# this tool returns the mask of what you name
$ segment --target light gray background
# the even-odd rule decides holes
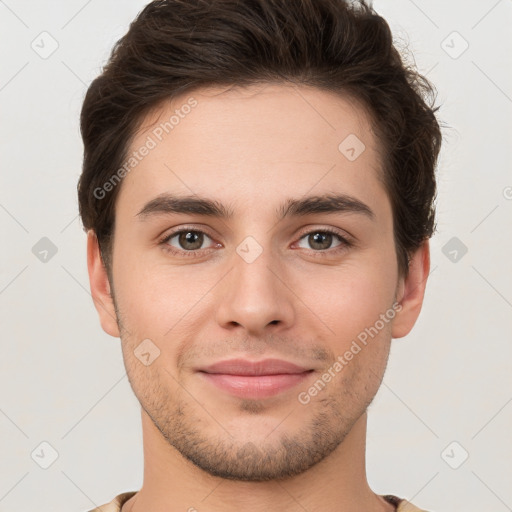
[[[142,482],[142,450],[139,406],[129,386],[121,356],[120,341],[102,332],[89,292],[85,247],[86,238],[77,215],[76,183],[80,172],[82,147],[78,129],[79,110],[87,85],[99,72],[115,42],[146,1],[80,0],[56,1],[0,0],[0,160],[0,219],[2,239],[0,275],[0,299],[2,335],[0,385],[0,511],[82,512],[111,500],[119,492],[139,489]],[[512,511],[512,374],[511,353],[512,276],[510,270],[512,213],[511,134],[512,92],[511,39],[512,1],[376,0],[373,7],[388,20],[397,41],[407,43],[420,70],[437,86],[445,139],[439,166],[438,231],[432,241],[432,269],[422,313],[414,330],[407,338],[393,341],[390,360],[382,387],[370,408],[367,459],[369,483],[376,492],[398,494],[433,512]],[[42,237],[48,237],[58,250],[43,263],[31,250]],[[39,466],[52,460],[51,450],[41,442],[48,442],[59,455],[46,470]],[[54,39],[59,47],[49,56],[40,54],[51,50]],[[468,248],[463,256],[460,243]]]

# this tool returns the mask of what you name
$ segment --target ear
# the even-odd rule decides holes
[[[420,313],[423,302],[427,279],[430,271],[430,253],[429,240],[426,240],[411,256],[409,267],[409,272],[407,277],[401,277],[398,284],[397,301],[401,306],[401,309],[397,311],[392,328],[392,338],[400,338],[406,336],[411,330],[415,323]]]
[[[101,258],[99,245],[96,234],[92,229],[87,232],[87,261],[91,293],[95,307],[99,315],[101,325],[104,331],[114,337],[120,337],[114,305],[112,297],[106,269]]]

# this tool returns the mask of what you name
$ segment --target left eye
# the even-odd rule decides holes
[[[309,243],[311,248],[319,250],[324,250],[332,248],[331,244],[332,244],[334,238],[338,238],[340,241],[336,247],[343,244],[345,241],[340,235],[326,231],[317,230],[306,234],[299,240],[306,240],[307,243]],[[308,249],[309,247],[298,246]]]

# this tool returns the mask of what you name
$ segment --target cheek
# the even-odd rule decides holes
[[[165,364],[164,359],[161,355],[155,359],[148,366],[134,355],[134,349],[123,339],[123,357],[130,385],[136,397],[146,410],[154,411],[159,407],[161,408],[167,401],[163,395],[178,397],[179,387],[175,382],[173,378],[168,375],[167,371],[173,372],[171,367],[168,371],[169,366]]]
[[[331,336],[341,341],[348,342],[366,328],[374,325],[381,315],[386,313],[393,303],[396,284],[390,271],[380,273],[378,265],[361,267],[346,267],[341,270],[317,273],[311,286],[301,294],[309,308],[328,330]]]
[[[126,239],[124,243],[120,243],[118,247],[116,264],[115,289],[119,308],[133,328],[147,329],[150,325],[155,327],[161,322],[170,323],[174,314],[179,308],[183,295],[181,291],[181,283],[179,279],[172,279],[169,272],[165,273],[163,269],[150,260],[143,251],[123,250],[130,245]]]
[[[118,268],[116,291],[116,298],[119,310],[127,329],[126,340],[132,348],[146,338],[153,340],[166,358],[171,357],[169,347],[176,346],[178,340],[189,337],[197,330],[198,316],[202,313],[211,317],[211,310],[205,312],[208,296],[212,294],[212,289],[222,273],[211,267],[200,272],[192,270],[186,266],[172,268],[168,265],[153,263],[141,255],[137,260],[123,262]]]

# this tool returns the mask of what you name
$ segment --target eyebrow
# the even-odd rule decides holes
[[[280,221],[288,217],[299,217],[311,214],[321,214],[354,213],[361,214],[372,220],[376,218],[371,208],[357,198],[344,194],[326,194],[297,199],[289,199],[275,212]],[[137,215],[142,221],[151,217],[172,214],[194,214],[225,219],[231,219],[234,215],[234,210],[215,200],[193,196],[181,196],[164,193],[151,200],[141,209]]]

